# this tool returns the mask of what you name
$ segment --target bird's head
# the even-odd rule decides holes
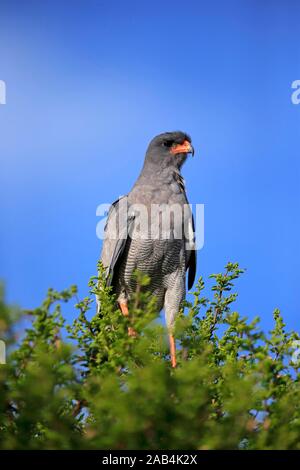
[[[149,162],[163,168],[170,166],[181,168],[186,159],[188,154],[190,153],[194,156],[194,149],[191,143],[191,139],[189,135],[180,131],[173,132],[167,132],[159,135],[152,139],[148,147],[146,154],[145,162]]]

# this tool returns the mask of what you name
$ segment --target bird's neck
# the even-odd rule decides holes
[[[144,165],[141,171],[140,176],[146,176],[151,175],[158,176],[162,174],[162,173],[167,176],[176,173],[181,175],[181,164],[180,166],[176,164],[175,163],[170,165],[169,163],[164,164],[164,162],[156,163],[154,163],[150,161],[145,161]]]

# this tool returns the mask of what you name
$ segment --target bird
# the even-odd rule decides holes
[[[161,133],[151,140],[147,149],[142,169],[138,178],[129,193],[121,197],[111,205],[106,222],[100,261],[105,270],[105,284],[111,286],[122,314],[126,316],[130,315],[128,308],[129,301],[136,289],[135,270],[145,274],[151,279],[147,288],[151,294],[156,297],[156,304],[158,312],[164,309],[169,339],[171,365],[174,369],[177,365],[174,329],[176,316],[181,308],[186,295],[186,278],[188,274],[188,290],[192,288],[195,279],[196,269],[195,229],[193,216],[187,197],[185,183],[181,173],[181,169],[189,154],[194,155],[191,137],[183,131]],[[129,327],[128,334],[134,336],[134,327]],[[100,306],[98,298],[98,310]]]

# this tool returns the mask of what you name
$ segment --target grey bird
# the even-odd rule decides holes
[[[149,144],[141,173],[130,192],[111,205],[104,231],[104,238],[101,256],[102,263],[106,270],[106,284],[112,287],[123,315],[129,315],[128,302],[136,288],[136,281],[132,274],[137,270],[150,276],[150,283],[147,287],[156,298],[158,311],[164,309],[166,322],[169,333],[171,364],[176,368],[176,355],[175,340],[173,335],[175,318],[181,307],[186,294],[186,274],[188,270],[188,290],[193,286],[196,270],[196,258],[193,216],[187,198],[184,179],[181,174],[181,168],[189,153],[195,155],[190,136],[180,131],[163,133],[155,137]],[[134,329],[129,329],[129,334],[134,335]]]

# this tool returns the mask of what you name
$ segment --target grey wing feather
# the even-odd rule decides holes
[[[113,278],[117,262],[119,261],[125,248],[128,237],[134,218],[134,216],[128,214],[128,205],[127,203],[128,197],[124,196],[113,203],[110,208],[107,218],[107,221],[104,230],[104,237],[101,255],[100,259],[106,271],[106,285],[108,286],[112,285]],[[100,304],[97,295],[96,297],[99,311]]]
[[[128,236],[134,217],[128,214],[127,196],[124,196],[113,203],[108,214],[106,225],[104,229],[104,238],[101,256],[102,265],[106,268],[106,285],[111,285],[115,268],[118,261],[124,250]]]
[[[193,214],[191,214],[191,220],[190,218],[191,225],[191,229],[189,235],[188,240],[187,240],[190,247],[191,248],[187,250],[187,261],[186,270],[188,270],[188,290],[190,290],[193,286],[196,274],[196,268],[197,260],[195,242],[195,226]]]

